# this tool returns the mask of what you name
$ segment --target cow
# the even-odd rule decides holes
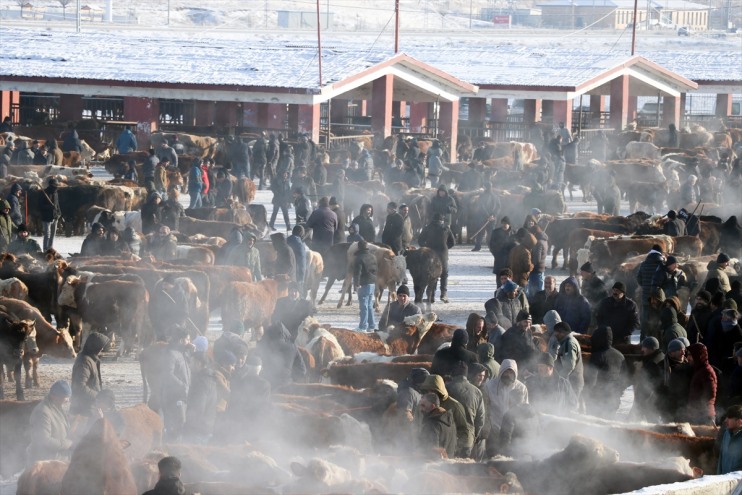
[[[254,329],[256,338],[262,336],[263,327],[270,322],[277,300],[287,294],[287,280],[278,280],[266,279],[256,283],[238,282],[231,282],[222,296],[221,306],[222,322],[224,330],[230,330],[241,325],[246,329]]]
[[[343,358],[345,354],[336,337],[318,324],[314,318],[310,317],[300,326],[296,341],[296,345],[307,349],[314,359],[315,363],[315,369],[321,372],[329,366],[331,362],[337,359]],[[315,376],[314,379],[318,380],[320,376]]]
[[[626,154],[626,159],[643,159],[660,160],[662,157],[661,149],[649,142],[630,142],[626,144],[625,150]]]
[[[369,251],[374,254],[377,264],[376,283],[374,307],[379,312],[381,298],[385,289],[388,289],[390,297],[396,301],[396,286],[401,283],[405,276],[406,267],[403,256],[395,256],[392,250],[372,244],[368,244]],[[350,294],[352,286],[353,270],[355,255],[358,249],[358,242],[349,245],[347,256],[347,269],[342,291],[337,307],[341,308],[345,293],[349,293],[349,306],[351,299]]]
[[[18,280],[26,286],[28,295],[27,300],[30,304],[37,308],[46,319],[50,320],[52,315],[58,314],[57,302],[57,293],[58,287],[61,281],[55,269],[37,273],[30,273],[18,270],[13,266],[4,262],[0,270],[0,278],[5,280],[14,279]]]
[[[316,302],[317,295],[324,270],[324,261],[321,254],[319,252],[308,250],[308,260],[304,284],[305,290],[309,292],[310,298],[313,304]]]
[[[420,338],[420,342],[417,351],[418,354],[433,355],[440,347],[442,345],[452,340],[453,334],[460,326],[451,324],[439,323],[436,322],[431,325],[426,333]]]
[[[264,204],[256,204],[252,203],[245,206],[247,211],[252,219],[252,222],[258,230],[260,232],[263,234],[267,233],[268,226],[268,222],[267,211]],[[262,235],[258,236],[262,238]]]
[[[125,229],[130,228],[137,232],[141,232],[142,228],[141,211],[119,211],[115,212],[101,207],[93,206],[89,211],[94,214],[89,221],[90,224],[99,223],[109,230],[114,226],[119,232],[123,232]]]
[[[176,248],[176,253],[175,260],[187,260],[204,265],[213,265],[215,261],[215,254],[213,250],[205,246],[194,246],[179,244]]]
[[[129,444],[125,450],[126,457],[130,461],[135,461],[143,458],[154,449],[159,448],[162,443],[164,425],[160,416],[145,404],[137,404],[137,405],[120,409],[112,413],[120,420],[121,429],[118,433],[120,439],[125,441]]]
[[[426,303],[431,304],[433,300],[438,280],[442,272],[442,263],[437,253],[429,248],[423,247],[424,248],[406,250],[404,254],[407,266],[413,279],[414,295],[414,303],[422,303],[424,294]]]
[[[421,341],[430,329],[437,319],[436,313],[429,313],[424,315],[419,314],[407,317],[404,321],[404,326],[396,327],[390,333],[387,339],[387,343],[391,354],[395,355],[406,354],[413,354],[417,352]]]
[[[89,431],[74,449],[68,469],[62,481],[60,495],[79,495],[85,493],[92,493],[126,495],[137,495],[137,488],[127,460],[118,437],[111,424],[107,419],[103,418],[95,422]]]
[[[36,342],[35,322],[31,320],[18,320],[7,313],[0,306],[0,400],[5,398],[4,391],[2,366],[4,365],[8,371],[9,380],[12,372],[16,387],[16,397],[18,401],[26,400],[21,382],[21,372],[24,348],[27,344],[31,353],[39,352]]]
[[[347,273],[347,254],[351,243],[340,243],[332,246],[323,256],[324,266],[323,277],[327,277],[327,281],[324,292],[318,303],[319,306],[324,302],[333,284],[336,280],[344,280]],[[349,294],[349,304],[351,296]]]
[[[241,227],[233,222],[214,221],[206,220],[200,220],[185,216],[181,218],[179,224],[179,232],[187,236],[198,234],[202,234],[208,237],[221,237],[228,239],[233,229]],[[253,224],[242,226],[253,232],[258,231]]]
[[[35,321],[36,343],[39,351],[33,354],[27,347],[24,353],[23,361],[26,374],[25,381],[26,388],[39,387],[38,366],[40,357],[44,354],[63,359],[72,359],[76,357],[71,336],[66,328],[56,329],[50,325],[37,309],[24,301],[8,298],[0,297],[0,307],[4,307],[8,313],[19,319]]]
[[[592,241],[589,248],[590,252],[589,259],[595,269],[610,269],[617,266],[631,256],[643,253],[647,253],[651,250],[653,245],[658,245],[662,248],[662,252],[673,252],[674,244],[671,237],[667,236],[635,236],[627,238],[596,239]]]
[[[145,345],[153,340],[148,318],[149,293],[144,284],[132,281],[110,280],[97,283],[90,280],[85,276],[68,275],[60,289],[59,304],[66,308],[80,319],[83,330],[88,326],[92,332],[115,333],[123,338],[123,345],[117,349],[117,356],[126,355],[134,348],[135,342]]]
[[[11,277],[11,278],[0,280],[0,297],[7,297],[26,301],[28,298],[28,288],[22,281],[15,277]]]
[[[363,479],[355,479],[349,470],[322,459],[315,458],[309,460],[306,465],[298,462],[291,462],[291,471],[297,478],[281,491],[288,495],[295,494],[302,494],[310,492],[324,493],[328,492],[337,493],[387,493],[387,489],[378,483]]]
[[[191,134],[181,133],[177,133],[155,132],[150,135],[150,140],[153,147],[157,149],[164,140],[168,140],[172,143],[172,137],[177,136],[179,142],[183,144],[186,155],[192,155],[202,159],[207,158],[214,158],[218,142],[217,138],[206,136],[199,136]]]
[[[59,495],[61,488],[61,484],[68,467],[68,463],[63,461],[55,460],[45,460],[36,462],[24,470],[18,480],[16,495]]]
[[[335,362],[326,370],[332,383],[338,385],[348,386],[359,389],[373,386],[377,380],[389,380],[398,383],[406,379],[413,368],[423,368],[430,370],[432,362],[352,362],[348,363],[340,362]]]
[[[227,222],[232,222],[238,225],[252,225],[253,223],[252,219],[248,211],[244,208],[237,207],[233,208],[207,208],[202,208],[186,209],[185,214],[192,218],[204,220]]]
[[[348,356],[352,356],[357,353],[366,351],[380,353],[386,353],[388,349],[386,345],[376,333],[368,334],[342,328],[328,328],[329,332],[334,335],[342,348],[343,352]]]

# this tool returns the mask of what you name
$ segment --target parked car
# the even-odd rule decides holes
[[[689,37],[690,35],[690,28],[685,26],[680,26],[682,27],[679,27],[677,32],[678,36],[684,36]]]

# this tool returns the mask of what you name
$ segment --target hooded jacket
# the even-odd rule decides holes
[[[496,314],[499,324],[505,328],[510,328],[514,323],[518,314],[522,310],[529,311],[529,303],[523,290],[519,289],[518,295],[512,299],[509,298],[504,290],[499,290],[495,292],[495,297],[485,302],[485,309],[487,312],[492,311]]]
[[[447,385],[447,389],[450,395],[461,404],[464,409],[468,424],[473,425],[474,438],[480,440],[485,421],[485,410],[484,399],[481,390],[469,382],[466,376],[460,375],[452,378]]]
[[[636,303],[632,300],[625,296],[619,300],[610,296],[605,298],[600,302],[596,311],[596,318],[598,326],[603,326],[610,327],[613,332],[613,337],[616,342],[627,343],[634,329],[640,328],[640,323],[638,309]]]
[[[662,329],[662,339],[661,344],[663,352],[666,352],[669,342],[677,338],[682,337],[687,338],[686,330],[678,323],[676,311],[672,308],[666,307],[660,312],[660,321]]]
[[[327,206],[320,206],[312,212],[309,217],[306,224],[306,228],[312,229],[312,247],[317,251],[323,253],[333,245],[335,237],[335,232],[339,230],[338,215],[332,209]]]
[[[654,276],[657,268],[663,266],[665,262],[664,256],[659,251],[651,250],[644,261],[640,265],[637,274],[637,282],[641,287],[644,300],[646,300],[651,292]]]
[[[450,226],[452,221],[452,217],[457,211],[457,206],[455,200],[449,195],[445,185],[441,184],[438,188],[436,194],[432,199],[430,205],[430,212],[431,216],[438,213],[442,216],[445,226]],[[442,190],[445,194],[442,196],[438,195]]]
[[[23,223],[23,219],[21,207],[19,197],[15,194],[19,191],[22,191],[22,186],[18,183],[14,183],[11,187],[10,193],[8,195],[6,199],[8,201],[10,208],[9,214],[11,219],[16,227],[22,223]]]
[[[28,465],[40,460],[61,459],[66,457],[73,442],[68,437],[70,427],[68,415],[63,409],[55,404],[48,395],[33,409],[28,423],[29,429],[28,434],[30,442],[26,450]]]
[[[725,270],[719,267],[718,263],[714,259],[707,264],[708,273],[705,281],[715,278],[719,279],[720,290],[726,293],[731,291],[731,287],[729,277]]]
[[[688,347],[688,351],[693,359],[693,365],[694,371],[691,380],[688,399],[687,411],[687,416],[688,420],[706,423],[711,419],[715,418],[715,403],[717,388],[717,377],[708,360],[708,354],[706,346],[697,342]]]
[[[490,378],[490,379],[494,378],[499,374],[500,364],[494,359],[495,347],[492,343],[486,342],[488,343],[480,343],[477,348],[477,353],[480,363],[486,367]]]
[[[426,392],[435,392],[438,396],[440,400],[440,407],[452,413],[455,426],[456,426],[456,451],[457,453],[471,449],[474,443],[474,425],[468,423],[464,408],[461,403],[450,397],[442,377],[434,374],[427,377],[421,386],[421,391]]]
[[[454,367],[459,361],[465,362],[468,366],[479,361],[477,355],[466,349],[468,341],[468,335],[465,330],[460,329],[455,331],[451,342],[451,346],[437,351],[433,358],[431,369],[431,374],[443,376],[451,375]]]
[[[508,359],[502,360],[500,371],[496,379],[487,381],[485,385],[486,398],[489,404],[488,415],[491,426],[497,431],[499,431],[504,416],[512,407],[529,402],[528,393],[526,386],[518,380],[518,365],[514,360]],[[501,379],[506,370],[512,370],[515,374],[515,380],[513,384],[508,386],[502,383]]]
[[[536,243],[531,250],[531,260],[534,266],[534,270],[538,272],[544,272],[546,269],[546,260],[548,253],[548,236],[544,231],[537,232],[534,235]]]
[[[363,249],[359,248],[355,254],[353,262],[353,281],[355,286],[363,286],[377,283],[376,282],[377,266],[376,256],[367,248]]]
[[[287,244],[285,235],[282,233],[273,233],[270,237],[273,247],[276,252],[276,260],[274,264],[274,268],[273,275],[284,274],[289,276],[291,280],[295,280],[296,268],[296,259],[293,251]]]
[[[554,310],[549,310],[544,316],[543,323],[546,327],[546,334],[549,338],[548,343],[548,351],[555,360],[557,355],[559,344],[554,334],[554,328],[556,324],[562,321],[562,320],[558,312]]]
[[[513,360],[517,362],[521,368],[529,368],[536,353],[536,348],[533,339],[533,334],[530,328],[523,330],[516,323],[504,333],[501,339],[499,348],[495,350],[496,360],[501,363],[505,360]]]
[[[306,273],[308,262],[308,249],[300,236],[291,234],[286,240],[287,245],[290,247],[294,254],[296,268],[295,273],[295,278],[298,282],[303,283]]]
[[[456,453],[457,440],[456,429],[452,412],[440,407],[438,407],[429,413],[423,416],[420,430],[419,443],[420,450],[425,454],[431,454],[431,449],[443,449],[449,458],[454,458]]]
[[[360,209],[360,214],[353,218],[351,223],[357,225],[358,228],[357,233],[365,240],[372,243],[375,241],[376,235],[375,227],[372,219],[373,213],[373,206],[369,204],[363,204]],[[364,213],[369,209],[371,209],[372,213],[371,218]]]
[[[70,415],[77,415],[92,416],[95,408],[95,398],[102,388],[102,381],[100,371],[100,362],[98,355],[110,341],[109,337],[97,332],[93,332],[87,338],[82,350],[75,360],[72,371],[71,384],[72,392],[70,410]]]
[[[582,354],[579,343],[571,332],[561,341],[558,341],[558,346],[555,361],[555,373],[568,380],[576,395],[579,396],[584,386],[584,378]]]
[[[567,322],[573,331],[579,333],[587,333],[590,322],[591,314],[590,304],[585,297],[581,295],[580,288],[575,277],[569,277],[560,284],[559,294],[556,299],[554,308],[559,314],[563,321]],[[569,284],[573,286],[576,292],[572,295],[567,295],[565,287]]]

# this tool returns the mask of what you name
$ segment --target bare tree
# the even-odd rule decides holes
[[[20,7],[20,12],[21,18],[23,18],[23,14],[24,6],[27,2],[29,0],[15,0],[16,4]]]
[[[66,6],[70,4],[72,0],[57,0],[63,8],[63,19],[67,20],[66,19]]]

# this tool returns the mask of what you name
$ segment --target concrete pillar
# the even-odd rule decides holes
[[[687,93],[681,93],[680,98],[680,111],[681,121],[686,111],[686,107]]]
[[[298,133],[309,135],[312,140],[316,143],[319,143],[320,129],[320,104],[308,105],[301,104],[299,105],[291,105],[291,107],[296,107],[296,111],[297,125],[296,129]]]
[[[564,122],[566,128],[571,130],[572,126],[572,98],[564,100],[553,100],[552,121],[554,126],[558,126],[559,123]]]
[[[490,101],[491,106],[490,119],[491,122],[500,122],[502,123],[507,122],[508,110],[508,98],[492,98]]]
[[[384,138],[391,135],[393,92],[393,85],[394,79],[393,75],[385,75],[373,81],[372,86],[372,98],[371,103],[372,107],[371,111],[372,115],[371,122],[372,128],[372,132],[375,138],[383,141]]]
[[[195,101],[194,114],[195,126],[211,126],[214,124],[215,106],[215,102],[211,101]]]
[[[439,128],[441,140],[445,142],[451,157],[456,157],[458,130],[459,100],[452,102],[441,102],[439,114]]]
[[[60,120],[65,121],[79,121],[82,117],[84,106],[81,95],[68,95],[64,94],[60,96]]]
[[[624,129],[628,123],[629,105],[629,75],[621,75],[611,81],[610,110],[610,123],[611,127],[620,131]]]
[[[131,129],[136,134],[138,145],[140,149],[145,149],[150,147],[150,134],[158,130],[160,110],[158,98],[123,97],[123,108],[125,121],[137,122],[136,126],[136,130]]]
[[[525,99],[524,102],[524,123],[533,123],[541,121],[542,107],[542,99]]]
[[[410,103],[410,132],[415,133],[419,133],[423,132],[423,129],[427,127],[429,114],[430,103],[426,102],[422,102],[416,103]]]
[[[678,129],[680,125],[680,97],[673,97],[665,96],[663,99],[662,122],[663,126],[666,127],[672,122]]]
[[[13,122],[16,123],[20,115],[13,115],[12,110],[13,105],[19,105],[20,101],[20,91],[0,91],[0,121],[2,121],[5,117],[10,116]]]
[[[486,98],[475,98],[469,98],[468,105],[469,112],[468,113],[468,121],[470,126],[478,126],[484,123],[487,119],[487,115]]]
[[[238,102],[221,102],[217,101],[215,105],[215,124],[219,126],[230,127],[236,127],[238,124],[238,120],[237,116],[238,112]]]
[[[634,96],[628,96],[628,120],[631,121],[635,120],[637,118],[638,102],[638,97]]]
[[[715,116],[725,119],[732,114],[732,103],[733,99],[731,94],[717,94],[716,101],[716,107]]]
[[[346,99],[332,99],[330,106],[331,119],[331,123],[336,124],[347,124],[348,110],[348,105],[349,101]]]
[[[358,110],[356,114],[358,116],[367,116],[369,108],[368,107],[368,101],[366,100],[357,100],[353,101],[358,105]]]

